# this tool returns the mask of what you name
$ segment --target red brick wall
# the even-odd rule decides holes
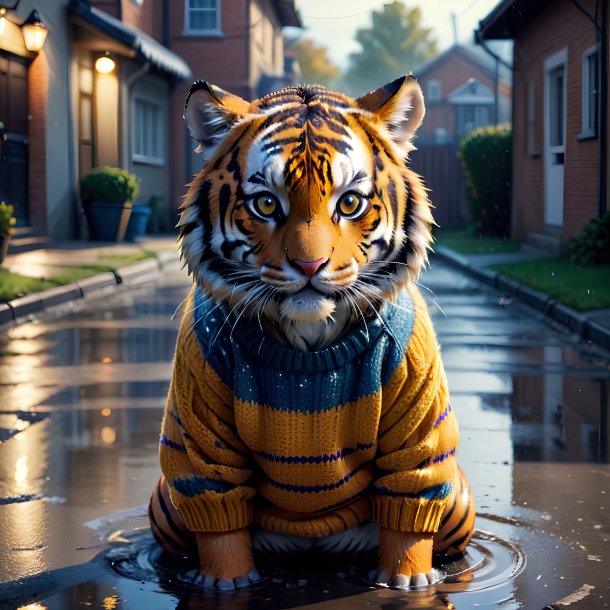
[[[519,239],[525,239],[530,231],[544,231],[544,179],[543,130],[544,60],[566,46],[568,51],[567,80],[567,112],[565,164],[564,169],[564,214],[561,241],[565,242],[581,230],[586,221],[597,215],[598,161],[598,140],[577,141],[577,135],[581,130],[582,53],[597,41],[593,24],[567,0],[556,0],[544,13],[516,37],[514,51],[514,90],[513,113],[514,136],[513,141],[513,235]],[[532,157],[528,145],[528,87],[534,85],[536,93],[535,145],[539,156]],[[595,0],[582,0],[582,6],[592,14],[595,10]]]
[[[44,231],[47,227],[46,150],[46,130],[49,68],[46,54],[42,50],[29,67],[28,84],[29,143],[28,150],[28,196],[29,221],[31,226]]]
[[[221,15],[223,36],[218,38],[188,36],[184,35],[185,16],[185,0],[170,0],[170,48],[187,62],[193,73],[193,80],[206,80],[223,88],[246,98],[250,96],[247,73],[249,40],[247,18],[248,0],[233,0],[229,3],[222,3]],[[195,143],[186,141],[183,115],[185,99],[191,83],[181,83],[173,90],[170,114],[170,120],[172,171],[172,207],[176,209],[186,191],[185,184],[190,178],[188,171],[187,146],[195,147]],[[159,11],[163,7],[159,1]]]

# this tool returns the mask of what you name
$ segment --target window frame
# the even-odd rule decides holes
[[[600,78],[601,78],[600,69],[600,46],[598,42],[582,52],[581,77],[581,130],[577,137],[578,141],[598,138],[599,127],[599,116],[601,111],[600,102],[600,93],[599,89],[601,85]],[[598,89],[596,93],[598,110],[597,123],[596,127],[590,127],[589,123],[591,119],[589,109],[590,91],[589,67],[591,58],[595,55],[598,56],[597,62],[598,66]]]
[[[164,109],[163,105],[157,103],[143,96],[137,95],[133,97],[133,113],[132,152],[131,157],[133,163],[157,166],[165,166],[165,155],[163,154],[166,144],[165,139],[163,115]],[[157,110],[159,116],[159,120],[155,122],[157,140],[159,144],[159,151],[161,156],[148,155],[137,152],[138,124],[137,118],[138,114],[138,102],[145,104]]]
[[[191,15],[191,10],[196,10],[205,11],[214,9],[192,9],[190,5],[191,0],[185,0],[184,25],[183,35],[197,37],[219,37],[224,36],[221,27],[222,23],[221,8],[221,0],[213,0],[216,4],[215,13],[216,11],[216,24],[214,28],[206,29],[198,29],[191,27],[190,19]]]
[[[435,78],[429,80],[426,86],[426,92],[427,96],[426,102],[432,104],[439,103],[442,99],[442,84],[440,80]],[[437,87],[437,96],[431,96],[431,90],[432,86]]]

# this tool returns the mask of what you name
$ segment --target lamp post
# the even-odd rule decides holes
[[[48,32],[48,29],[42,20],[37,10],[33,10],[21,26],[24,42],[26,49],[32,52],[39,52],[44,46]]]

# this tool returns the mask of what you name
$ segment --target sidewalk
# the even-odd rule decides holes
[[[120,289],[154,279],[163,267],[170,264],[175,265],[178,259],[178,252],[175,236],[149,237],[137,243],[110,244],[78,241],[58,243],[47,249],[37,250],[6,256],[2,268],[12,272],[39,278],[49,277],[65,268],[96,263],[101,255],[120,255],[149,252],[153,252],[155,256],[120,267],[113,272],[103,272],[71,283],[21,297],[8,302],[0,302],[0,328],[8,324],[20,321],[49,308],[64,304],[84,298],[98,297]]]
[[[0,303],[0,327],[24,319],[45,309],[83,298],[100,296],[124,287],[151,280],[165,265],[177,263],[178,254],[175,236],[149,237],[136,244],[101,244],[82,242],[68,242],[56,244],[51,248],[6,256],[3,269],[35,277],[48,277],[62,268],[96,262],[100,255],[130,254],[136,252],[153,252],[155,257],[130,264],[111,272],[105,272],[59,287],[27,295],[6,303]],[[479,280],[521,300],[572,331],[605,349],[610,351],[610,309],[580,312],[570,308],[553,298],[489,269],[489,265],[531,260],[541,256],[530,252],[518,252],[462,255],[442,246],[435,246],[435,256]]]
[[[539,258],[544,255],[531,252],[515,252],[484,254],[461,254],[442,246],[435,246],[435,256],[441,260],[482,281],[526,303],[546,316],[578,334],[587,341],[593,342],[606,350],[610,350],[610,309],[587,311],[583,312],[572,309],[547,294],[540,292],[501,274],[489,268],[490,265],[519,262]]]

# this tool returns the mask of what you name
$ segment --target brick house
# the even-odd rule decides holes
[[[198,161],[188,152],[192,147],[182,121],[183,104],[193,79],[204,78],[248,97],[256,96],[259,83],[277,84],[285,82],[282,26],[301,25],[292,0],[119,0],[0,0],[0,81],[0,122],[5,123],[6,141],[0,145],[0,199],[14,204],[26,248],[42,236],[44,240],[70,239],[85,233],[78,195],[78,179],[91,168],[101,165],[121,166],[140,177],[141,191],[138,202],[147,203],[154,196],[160,203],[158,217],[160,228],[171,229],[176,223],[176,212],[186,182],[190,181]],[[49,31],[43,49],[34,53],[25,48],[21,24],[35,8]],[[102,71],[98,62],[103,56],[113,61]]]
[[[513,209],[512,228],[514,237],[556,253],[571,237],[578,234],[587,220],[602,214],[606,207],[606,175],[609,169],[607,131],[609,108],[607,97],[608,33],[608,15],[607,2],[598,3],[594,0],[541,0],[535,3],[522,0],[502,1],[480,24],[479,33],[483,39],[514,39],[513,150]]]
[[[510,120],[510,72],[479,47],[456,45],[413,70],[423,90],[426,107],[426,116],[417,133],[416,145],[418,149],[411,157],[411,164],[414,170],[424,176],[427,185],[431,190],[430,196],[435,208],[435,220],[444,229],[462,229],[468,224],[468,206],[464,176],[457,153],[460,140],[474,128]]]
[[[441,144],[458,141],[474,128],[510,120],[510,75],[502,65],[496,69],[495,61],[479,47],[472,47],[456,44],[434,58],[413,70],[422,88],[426,105],[426,118],[418,133],[418,145]]]
[[[182,57],[190,67],[194,80],[206,80],[246,99],[251,100],[294,82],[294,75],[284,72],[284,37],[281,30],[286,26],[301,27],[300,19],[295,9],[294,0],[234,0],[230,2],[218,0],[164,0],[163,5],[166,10],[164,42],[168,48]],[[175,161],[172,172],[172,203],[177,207],[186,191],[185,186],[200,168],[201,158],[193,152],[196,145],[187,132],[182,118],[188,87],[179,87],[173,92],[170,111],[171,155]]]

